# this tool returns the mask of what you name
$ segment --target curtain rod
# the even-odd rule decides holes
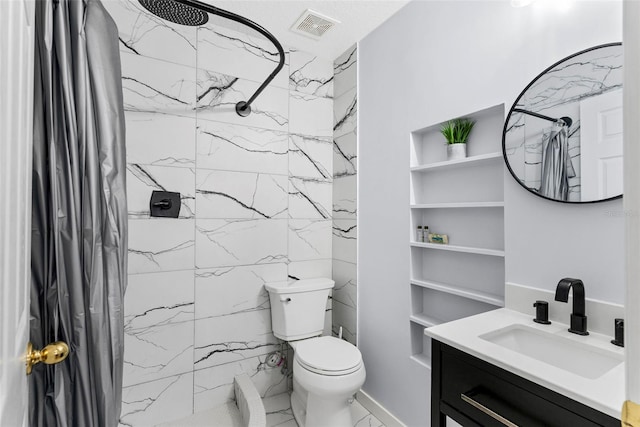
[[[236,104],[235,108],[238,115],[245,117],[251,113],[251,105],[256,98],[275,77],[285,65],[285,53],[283,48],[279,41],[267,30],[258,24],[244,17],[198,0],[175,0],[179,3],[237,22],[251,28],[266,37],[274,46],[278,50],[279,60],[278,64],[271,74],[264,81],[247,101],[241,101]]]
[[[573,121],[570,117],[562,117],[558,119],[537,113],[522,109],[514,108],[513,111],[533,116],[542,119],[556,123],[561,122],[565,123],[569,128],[572,125]]]

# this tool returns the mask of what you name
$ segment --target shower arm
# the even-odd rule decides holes
[[[264,36],[275,46],[278,51],[279,57],[279,62],[277,66],[274,70],[247,101],[241,101],[237,103],[235,109],[238,115],[245,117],[251,113],[251,105],[255,99],[275,77],[281,70],[284,66],[285,60],[285,55],[283,47],[277,39],[267,30],[258,24],[244,17],[197,0],[173,0],[179,3],[240,23],[255,30]]]
[[[533,116],[542,119],[556,123],[562,122],[568,126],[569,127],[571,126],[573,122],[571,118],[565,116],[558,119],[530,111],[522,109],[516,108],[514,108],[513,111]]]

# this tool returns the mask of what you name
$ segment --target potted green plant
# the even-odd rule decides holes
[[[450,120],[443,124],[441,128],[441,134],[445,137],[447,146],[447,156],[448,160],[453,160],[465,158],[467,152],[466,145],[469,135],[475,124],[475,121],[467,118],[458,118],[456,119]]]

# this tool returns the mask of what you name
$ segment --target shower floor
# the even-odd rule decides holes
[[[234,402],[229,403],[218,407],[211,410],[197,413],[187,418],[160,425],[163,427],[242,427],[242,422],[239,411]],[[293,415],[290,405],[289,393],[283,393],[275,396],[264,398],[263,402],[266,412],[267,427],[298,427]],[[352,417],[354,421],[354,427],[383,427],[385,426],[357,401],[354,401],[351,407],[352,411]]]

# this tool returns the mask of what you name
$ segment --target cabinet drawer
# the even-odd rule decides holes
[[[485,362],[450,347],[442,346],[441,359],[441,382],[440,397],[442,404],[442,411],[453,418],[462,415],[483,426],[555,427],[578,426],[582,427],[619,425],[619,421],[568,398]]]

